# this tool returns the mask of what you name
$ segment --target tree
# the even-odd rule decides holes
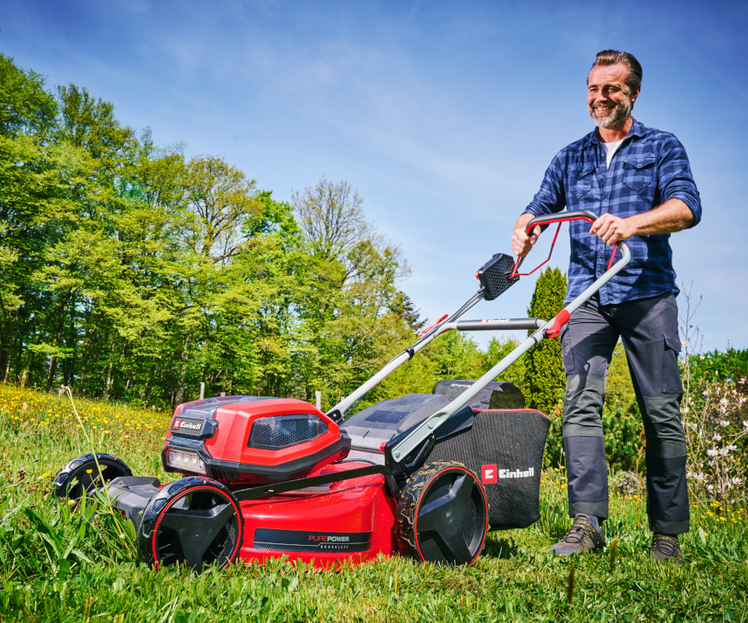
[[[12,371],[20,372],[20,381],[24,385],[36,367],[41,367],[57,346],[45,348],[43,339],[37,339],[53,322],[59,327],[59,318],[52,319],[49,296],[35,278],[36,271],[44,265],[46,252],[63,236],[70,207],[66,195],[70,180],[78,168],[75,155],[63,146],[56,145],[53,139],[57,121],[57,106],[53,97],[44,90],[44,81],[38,74],[20,69],[7,57],[0,55],[0,230],[2,234],[0,250],[0,375],[5,383],[10,380]]]
[[[523,387],[527,405],[551,416],[557,411],[562,398],[565,378],[560,340],[543,340],[526,355],[525,381]],[[566,286],[566,277],[559,269],[550,267],[543,271],[537,281],[528,312],[529,316],[549,320],[563,308]]]
[[[500,339],[492,338],[483,356],[484,361],[483,365],[485,373],[501,360],[508,355],[519,345],[519,341],[512,339]],[[509,382],[514,384],[522,390],[525,382],[526,374],[525,370],[526,364],[526,357],[522,357],[505,370],[497,379],[498,381]]]
[[[55,126],[56,122],[57,105],[53,97],[45,90],[43,77],[32,71],[25,71],[15,65],[12,59],[0,53],[0,136],[15,137],[22,135],[33,136],[39,144],[46,142]]]
[[[409,271],[400,249],[390,243],[374,229],[364,216],[361,198],[345,180],[335,184],[322,177],[316,186],[293,194],[291,202],[309,246],[307,294],[298,311],[306,333],[308,363],[303,367],[309,374],[304,384],[309,390],[325,388],[337,396],[355,387],[385,361],[394,343],[398,342],[403,320],[403,301],[395,282]]]

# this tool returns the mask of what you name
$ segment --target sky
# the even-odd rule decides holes
[[[690,352],[748,348],[748,252],[748,212],[742,183],[748,172],[748,42],[748,2],[723,0],[631,1],[614,6],[597,2],[438,0],[0,0],[0,53],[45,77],[48,90],[73,83],[114,106],[117,120],[139,131],[149,127],[157,145],[184,144],[185,155],[220,155],[281,202],[325,177],[332,182],[347,181],[361,195],[368,220],[393,244],[400,247],[412,271],[399,285],[430,322],[456,309],[479,289],[474,272],[496,252],[510,253],[511,226],[538,189],[549,161],[560,149],[594,129],[586,110],[586,76],[598,51],[611,48],[632,52],[644,66],[642,88],[633,116],[648,126],[673,132],[685,146],[702,199],[703,221],[696,227],[671,236],[683,329],[689,328]],[[479,303],[465,318],[525,317],[536,279],[527,276],[495,301]],[[569,248],[564,230],[550,263],[566,271]],[[549,240],[542,240],[525,265],[546,258]]]

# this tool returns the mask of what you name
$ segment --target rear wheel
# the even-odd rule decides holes
[[[241,546],[244,524],[238,501],[223,485],[215,481],[199,477],[188,477],[166,485],[150,501],[144,510],[138,529],[138,549],[143,560],[159,567],[179,563],[200,572],[205,564],[216,564],[223,568],[235,559]]]
[[[488,529],[488,507],[484,490],[476,475],[460,463],[449,461],[436,461],[427,464],[410,476],[401,494],[398,507],[399,536],[402,544],[423,561],[454,565],[472,564],[482,549]]]
[[[107,483],[115,478],[132,475],[130,468],[120,459],[112,455],[101,453],[92,453],[77,457],[68,462],[56,475],[53,486],[53,492],[57,497],[65,499],[77,499],[85,495],[91,494],[95,490],[102,487]]]

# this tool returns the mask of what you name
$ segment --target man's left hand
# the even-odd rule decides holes
[[[634,235],[634,228],[629,219],[625,219],[606,213],[597,219],[591,226],[590,233],[597,236],[605,242],[607,246],[612,246],[621,241],[624,241]]]

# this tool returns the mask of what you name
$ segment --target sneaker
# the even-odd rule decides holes
[[[669,560],[678,564],[683,563],[684,559],[679,543],[678,536],[654,533],[650,554],[650,558],[657,561],[665,561]]]
[[[577,514],[574,519],[573,524],[563,539],[549,548],[558,556],[568,556],[575,553],[591,550],[602,549],[606,543],[605,538],[602,531],[593,526],[588,516],[584,514]]]

